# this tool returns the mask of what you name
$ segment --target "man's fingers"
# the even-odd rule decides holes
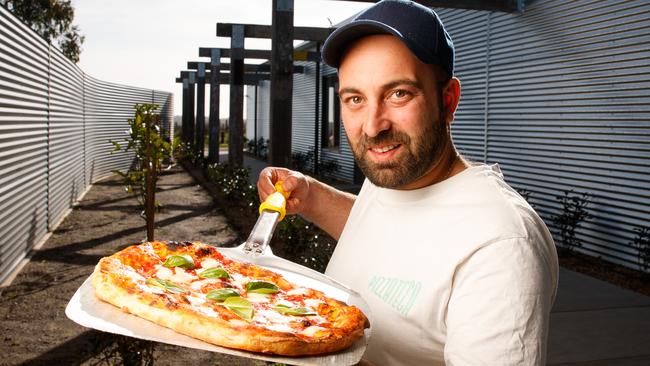
[[[308,188],[305,178],[301,173],[292,171],[284,168],[268,167],[261,171],[257,183],[257,187],[260,200],[263,201],[270,195],[275,192],[275,183],[282,180],[282,189],[290,194],[287,204],[287,212],[293,214],[300,212],[302,203],[307,194]]]
[[[275,180],[277,180],[276,176],[274,180],[274,168],[264,168],[260,173],[257,184],[258,192],[261,198],[265,198],[269,195],[275,191],[274,184]]]
[[[297,211],[297,209],[300,205],[301,201],[299,198],[294,198],[290,197],[287,201],[287,207],[286,205],[287,210],[289,213],[293,213]]]
[[[292,175],[288,175],[283,181],[282,185],[282,189],[286,191],[286,192],[290,192],[295,190],[298,184],[298,179],[297,177]]]

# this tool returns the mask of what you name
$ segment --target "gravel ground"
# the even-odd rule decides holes
[[[95,184],[54,232],[41,249],[32,254],[31,260],[8,287],[3,288],[0,299],[0,365],[94,365],[126,362],[117,357],[119,346],[139,344],[127,337],[124,342],[116,342],[117,337],[80,326],[68,319],[64,313],[66,305],[76,290],[91,273],[98,260],[146,237],[146,231],[137,200],[125,192],[118,177],[111,177]],[[178,167],[160,177],[157,198],[165,207],[157,216],[156,239],[175,240],[199,240],[219,245],[235,245],[241,240],[229,225],[225,217],[205,190],[196,184],[186,172]],[[201,364],[255,366],[267,363],[169,345],[153,344],[153,355],[156,365]]]

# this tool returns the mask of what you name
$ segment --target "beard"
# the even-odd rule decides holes
[[[361,170],[370,181],[377,186],[385,188],[398,188],[415,181],[424,175],[439,162],[442,157],[448,138],[448,131],[440,115],[438,120],[425,122],[425,128],[415,136],[410,136],[405,132],[392,129],[380,132],[377,136],[371,138],[364,134],[356,144],[349,142],[353,153]],[[388,143],[399,143],[404,148],[394,160],[389,162],[374,162],[366,154],[371,147]]]

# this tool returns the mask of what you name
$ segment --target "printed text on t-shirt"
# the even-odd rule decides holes
[[[422,284],[418,281],[403,280],[396,278],[391,278],[379,276],[372,276],[368,284],[368,289],[386,303],[402,315],[407,316],[413,305],[420,291]]]

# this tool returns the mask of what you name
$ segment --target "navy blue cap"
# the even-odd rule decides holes
[[[398,0],[383,0],[363,11],[349,23],[337,29],[326,39],[322,51],[323,61],[330,66],[338,68],[343,53],[350,42],[365,36],[377,34],[387,34],[394,35],[402,41],[421,62],[428,64],[438,64],[447,72],[449,76],[453,76],[454,64],[454,47],[453,42],[436,13],[431,9],[412,1]]]

